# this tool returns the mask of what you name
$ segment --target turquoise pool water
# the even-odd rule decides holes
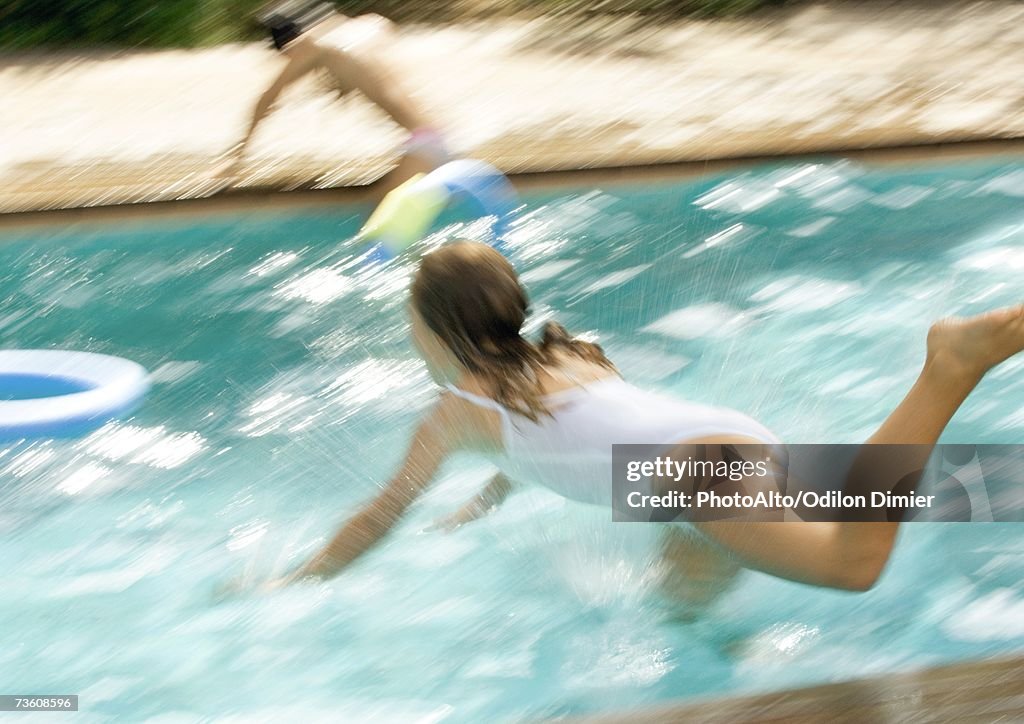
[[[457,461],[389,540],[335,582],[217,604],[210,593],[216,584],[239,573],[270,575],[306,558],[392,472],[418,414],[436,394],[408,342],[404,309],[408,266],[367,278],[346,265],[363,208],[9,234],[0,246],[0,329],[4,347],[60,347],[115,354],[136,360],[154,372],[154,387],[142,411],[83,439],[0,446],[0,690],[6,693],[79,693],[83,721],[502,721],[643,706],[671,699],[775,689],[1024,649],[1024,526],[988,524],[909,526],[881,585],[865,595],[821,591],[751,573],[697,623],[674,622],[649,601],[651,527],[610,524],[608,512],[571,504],[539,489],[520,493],[489,518],[448,535],[423,530],[474,492],[489,470],[481,461]],[[874,168],[845,162],[768,166],[687,183],[582,190],[529,197],[512,235],[512,256],[532,291],[537,323],[552,313],[573,331],[593,333],[628,377],[651,387],[752,412],[792,442],[858,442],[877,426],[916,376],[929,321],[1024,299],[1024,163],[1000,160],[966,165]],[[1017,360],[989,376],[949,429],[948,442],[1024,443],[1024,363]],[[436,237],[487,232],[455,224]]]

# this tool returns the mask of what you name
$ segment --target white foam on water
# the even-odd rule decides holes
[[[979,287],[975,293],[965,298],[965,302],[969,304],[977,304],[985,302],[991,298],[1005,295],[1008,292],[1012,293],[1012,287],[1006,282],[999,282],[986,286]]]
[[[1024,382],[1024,357],[1018,355],[1008,360],[1007,360],[992,370],[986,375],[987,379],[1006,380],[1010,382]]]
[[[262,634],[271,636],[275,633],[284,632],[301,622],[311,617],[323,607],[327,598],[321,587],[318,595],[312,595],[312,589],[304,586],[292,586],[275,592],[269,597],[262,601],[266,615],[261,617],[260,625]]]
[[[564,687],[570,691],[584,692],[611,687],[644,687],[654,685],[676,667],[672,650],[666,641],[648,627],[637,626],[634,620],[632,627],[628,629],[614,623],[595,635],[574,637],[570,643],[572,654],[563,669]]]
[[[960,418],[966,421],[974,421],[987,419],[997,410],[999,406],[997,402],[989,400],[969,405],[957,413]]]
[[[408,410],[417,398],[432,394],[432,388],[428,383],[428,374],[423,364],[413,360],[372,359],[350,368],[338,376],[325,389],[325,396],[346,406],[359,407],[373,402],[388,410]]]
[[[180,501],[158,505],[147,502],[133,508],[118,518],[115,524],[116,528],[130,531],[149,530],[155,530],[161,528],[170,520],[184,511],[186,505]]]
[[[876,401],[886,396],[896,390],[902,389],[906,383],[905,378],[898,376],[879,376],[861,382],[847,389],[841,396],[848,399]]]
[[[578,259],[567,259],[543,263],[524,272],[519,276],[523,283],[529,284],[554,278],[560,275],[569,269],[577,265],[581,261]]]
[[[346,368],[340,374],[329,365],[323,365],[312,374],[306,369],[289,369],[262,388],[244,413],[239,429],[244,434],[255,437],[271,434],[300,432],[322,422],[330,424],[343,422],[357,412],[370,408],[381,413],[410,410],[419,406],[435,394],[424,366],[419,361],[372,358]]]
[[[227,716],[217,716],[217,722],[227,724],[279,724],[283,722],[302,722],[306,724],[337,724],[341,722],[348,724],[436,724],[448,718],[454,710],[450,705],[437,702],[410,700],[340,700],[334,699],[320,704],[285,706],[270,706],[247,710],[240,714]],[[161,720],[155,724],[169,724]],[[207,716],[200,721],[209,721]],[[172,720],[171,724],[180,724]],[[197,720],[185,719],[190,722]]]
[[[591,228],[590,233],[594,235],[596,239],[609,240],[614,239],[628,235],[640,225],[640,221],[632,214],[627,212],[622,212],[615,214],[611,214],[602,220],[601,224],[595,228]]]
[[[758,668],[766,664],[776,665],[782,660],[795,657],[805,652],[815,645],[821,636],[821,629],[798,622],[784,622],[773,624],[743,642],[740,668]]]
[[[293,252],[274,252],[249,269],[247,275],[259,277],[266,277],[277,273],[287,268],[299,260],[300,254]]]
[[[233,551],[237,551],[258,543],[267,533],[269,529],[269,524],[265,521],[252,521],[244,525],[235,527],[230,530],[227,546],[228,550]]]
[[[309,345],[311,349],[323,357],[330,359],[338,357],[364,345],[364,341],[344,328],[328,332],[316,339]]]
[[[798,167],[794,170],[789,168],[774,173],[768,177],[768,181],[777,188],[782,189],[806,183],[813,174],[819,173],[823,167],[819,164],[812,164]]]
[[[316,305],[324,304],[339,299],[352,291],[355,287],[353,279],[343,274],[339,270],[328,268],[321,268],[312,270],[293,278],[279,286],[275,291],[275,295],[287,300],[297,299]]]
[[[1019,221],[1012,223],[1005,223],[988,227],[966,242],[953,247],[947,252],[947,256],[955,263],[959,263],[973,254],[1001,247],[1015,248],[1024,242],[1024,222]]]
[[[876,370],[868,369],[857,369],[843,372],[835,376],[818,389],[817,394],[821,396],[830,396],[838,393],[842,393],[846,392],[862,381],[874,374]]]
[[[423,542],[416,546],[410,546],[401,557],[402,561],[422,571],[441,570],[455,563],[478,547],[474,539],[465,536],[449,535],[439,531],[429,539],[424,538]]]
[[[999,176],[989,181],[980,188],[976,193],[997,193],[1016,198],[1024,198],[1024,170],[1015,170]]]
[[[116,423],[110,423],[82,440],[76,446],[91,454],[115,461],[126,458],[134,452],[157,440],[162,433],[162,428],[148,428],[132,425],[123,425]]]
[[[424,624],[440,624],[448,626],[454,629],[464,626],[469,622],[481,620],[494,610],[471,597],[463,596],[449,597],[435,603],[423,606],[417,606],[415,613],[403,619],[402,626],[418,626]]]
[[[163,283],[170,279],[187,276],[212,265],[230,253],[233,249],[227,248],[213,251],[195,253],[173,262],[156,261],[152,259],[136,262],[130,262],[130,272],[122,267],[120,271],[134,284],[150,285]]]
[[[736,223],[721,231],[706,238],[694,247],[683,254],[683,258],[691,258],[712,249],[728,246],[732,246],[747,241],[761,233],[760,229],[741,223]]]
[[[829,309],[840,303],[851,299],[863,293],[863,288],[858,284],[850,282],[842,282],[824,279],[810,279],[799,277],[788,277],[770,283],[750,296],[751,301],[764,302],[757,310],[763,312],[799,313]]]
[[[663,574],[659,561],[660,538],[657,531],[634,531],[634,536],[621,536],[622,531],[614,531],[609,535],[600,534],[599,540],[584,535],[575,540],[566,541],[550,554],[550,559],[559,576],[571,589],[576,597],[587,607],[620,608],[625,607],[631,610],[643,605],[644,599],[660,581]],[[591,524],[592,531],[599,530]]]
[[[841,213],[849,211],[872,197],[871,192],[856,186],[847,186],[825,196],[820,197],[812,203],[813,208],[835,213]]]
[[[930,188],[911,185],[907,185],[892,190],[883,194],[879,194],[870,199],[870,204],[894,210],[906,210],[934,194],[934,189]]]
[[[32,318],[29,314],[27,310],[16,310],[4,315],[0,315],[0,329],[10,333],[15,332],[30,322]]]
[[[56,488],[61,492],[68,495],[77,495],[89,488],[112,472],[110,468],[94,462],[89,462],[76,469],[61,482]]]
[[[605,345],[610,358],[614,361],[619,370],[628,378],[640,378],[654,381],[663,379],[683,369],[692,362],[691,358],[678,354],[664,352],[639,345]]]
[[[588,295],[602,290],[616,287],[622,285],[638,276],[651,267],[651,264],[643,264],[636,266],[616,271],[609,274],[583,288],[580,293],[584,295]]]
[[[57,454],[47,442],[14,455],[0,471],[4,474],[19,477],[25,477],[41,469],[57,458]]]
[[[518,256],[525,261],[547,259],[557,256],[563,248],[570,245],[582,235],[594,236],[595,222],[603,223],[612,216],[606,212],[609,207],[618,202],[616,198],[596,190],[576,197],[555,202],[525,213],[518,219],[514,230],[510,235],[510,242],[515,248]],[[622,232],[621,219],[614,224],[614,233]]]
[[[999,422],[996,425],[997,429],[1006,430],[1004,429],[1024,428],[1024,409],[1022,409],[1005,417]]]
[[[79,695],[82,701],[87,701],[91,703],[113,701],[140,689],[144,682],[140,677],[120,676],[104,676],[83,689]]]
[[[206,440],[196,432],[167,433],[140,451],[130,461],[164,469],[175,468],[185,464],[207,448]]]
[[[114,422],[107,425],[75,444],[77,448],[98,457],[115,462],[119,461],[143,464],[158,468],[168,469],[178,467],[191,460],[207,447],[206,440],[196,432],[171,433],[161,426],[147,428]]]
[[[314,323],[317,318],[306,309],[297,309],[278,319],[268,333],[270,337],[280,338],[307,327]]]
[[[1019,593],[1009,588],[1000,588],[970,602],[943,622],[942,627],[951,638],[962,641],[997,641],[1024,637],[1024,598],[1020,597]]]
[[[703,337],[722,337],[732,335],[747,324],[749,318],[744,312],[727,304],[717,303],[706,303],[696,305],[675,311],[641,328],[641,332],[650,332],[682,340],[691,340]]]
[[[203,364],[197,361],[169,361],[162,364],[149,374],[149,381],[154,384],[158,383],[171,384],[178,383],[192,376],[203,368]]]
[[[955,267],[987,271],[995,270],[1002,272],[1011,271],[1015,272],[1024,270],[1024,247],[999,246],[975,253],[962,258],[955,262]]]
[[[86,286],[80,283],[73,282],[53,288],[53,301],[56,306],[68,309],[77,309],[83,307],[95,298],[99,296],[100,292],[97,288]]]
[[[257,437],[275,432],[293,418],[295,412],[304,408],[310,401],[310,397],[293,395],[281,392],[274,392],[262,398],[251,404],[247,413],[251,420],[240,427],[240,432],[253,437]]]
[[[835,222],[837,217],[830,216],[826,216],[788,231],[786,233],[791,236],[802,238],[806,238],[815,236],[819,234]]]
[[[50,590],[49,595],[55,598],[72,598],[90,594],[119,593],[123,592],[136,583],[146,577],[148,571],[137,566],[118,570],[96,572],[76,576],[65,580]]]
[[[776,187],[769,183],[752,179],[742,178],[724,182],[710,191],[699,197],[694,201],[695,205],[705,210],[718,210],[734,213],[747,213],[758,210],[781,198],[783,194]]]
[[[527,679],[533,675],[536,657],[536,653],[527,649],[510,652],[506,650],[499,655],[491,654],[483,654],[471,660],[466,666],[462,675],[470,679]]]
[[[156,716],[150,717],[143,720],[143,724],[198,724],[207,720],[206,716],[190,712],[180,711],[172,711],[162,713]]]
[[[836,193],[844,186],[863,174],[862,170],[847,161],[832,164],[811,166],[809,173],[796,173],[789,177],[784,187],[805,199],[816,199]]]

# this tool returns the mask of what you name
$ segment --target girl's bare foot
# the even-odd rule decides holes
[[[932,326],[928,334],[927,349],[928,363],[939,366],[942,370],[955,375],[979,379],[992,368],[1018,353],[1024,350],[1024,305],[1018,305],[967,318],[950,318],[941,320]]]

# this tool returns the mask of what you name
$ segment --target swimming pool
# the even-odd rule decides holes
[[[1009,525],[909,525],[882,583],[866,595],[825,592],[752,574],[695,623],[674,622],[648,602],[650,526],[611,525],[608,515],[533,489],[517,495],[491,517],[448,535],[423,530],[474,492],[489,470],[482,461],[459,461],[388,541],[334,582],[215,604],[212,587],[243,570],[268,575],[306,558],[396,465],[417,415],[436,393],[407,343],[403,291],[409,267],[366,278],[346,266],[362,207],[101,227],[83,226],[8,234],[0,247],[0,329],[5,347],[61,347],[126,356],[154,371],[154,388],[140,413],[83,439],[0,446],[0,623],[0,690],[11,693],[79,693],[82,721],[283,721],[496,721],[628,708],[679,698],[773,689],[1024,649],[1024,527]],[[1004,160],[944,166],[870,167],[842,161],[773,165],[692,181],[531,195],[511,237],[512,256],[531,289],[537,323],[552,312],[573,331],[594,333],[629,379],[753,413],[791,442],[858,442],[873,431],[916,376],[930,320],[1021,301],[1024,266],[1024,163]],[[988,377],[943,438],[949,442],[1024,442],[1024,364],[1016,360]],[[439,236],[479,232],[454,225]]]

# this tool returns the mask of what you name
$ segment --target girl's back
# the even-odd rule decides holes
[[[497,463],[510,478],[541,484],[566,497],[583,502],[610,506],[612,498],[612,446],[626,444],[658,446],[656,454],[660,454],[686,441],[716,436],[744,436],[774,444],[779,440],[770,430],[748,416],[733,410],[690,402],[640,389],[616,375],[608,376],[604,376],[546,393],[543,399],[551,414],[541,416],[535,421],[507,409],[490,398],[449,386],[453,393],[479,406],[493,409],[502,419],[503,452]]]

